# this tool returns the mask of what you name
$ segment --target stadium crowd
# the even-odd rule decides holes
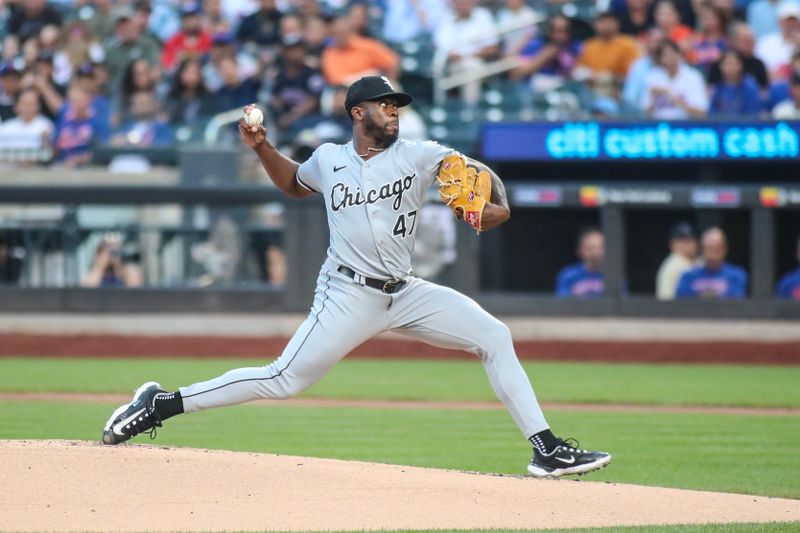
[[[585,4],[559,0],[390,0],[132,0],[11,0],[0,6],[0,140],[5,148],[53,147],[55,163],[74,166],[89,162],[93,144],[146,147],[166,145],[189,139],[184,126],[201,124],[212,115],[256,101],[269,109],[283,139],[290,140],[306,128],[325,126],[329,136],[345,135],[350,131],[341,104],[348,83],[366,73],[379,73],[401,82],[411,71],[429,78],[482,69],[505,60],[503,70],[488,81],[503,81],[503,89],[525,99],[561,86],[576,86],[590,97],[582,99],[584,117],[644,116],[667,119],[731,116],[800,118],[800,4],[795,0],[617,0]],[[486,80],[471,81],[449,96],[477,106]],[[425,136],[423,119],[410,109],[402,119],[404,136]],[[430,59],[430,70],[402,60],[409,49],[418,50],[417,60]],[[422,90],[418,103],[424,108],[426,94]]]

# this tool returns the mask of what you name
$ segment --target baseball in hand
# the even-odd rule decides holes
[[[263,124],[263,114],[261,110],[254,106],[244,113],[244,118],[247,125],[253,127],[257,127]]]

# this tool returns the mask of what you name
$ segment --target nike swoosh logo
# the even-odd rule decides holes
[[[563,458],[557,457],[555,458],[558,460],[563,462],[567,464],[571,464],[575,462],[575,456],[573,455],[571,455],[569,460]]]
[[[334,166],[333,171],[335,173],[347,167],[346,166],[346,165],[340,167]]]

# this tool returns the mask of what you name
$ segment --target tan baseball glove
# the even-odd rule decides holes
[[[437,177],[440,199],[453,209],[454,213],[459,219],[463,219],[480,233],[483,210],[486,204],[491,198],[491,178],[488,172],[484,170],[480,171],[474,166],[469,164],[463,155],[456,153],[446,157],[442,162]]]

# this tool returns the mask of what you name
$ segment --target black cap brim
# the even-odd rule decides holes
[[[390,96],[396,98],[398,107],[404,107],[409,105],[413,102],[413,98],[410,94],[401,92],[395,92],[389,91],[385,93],[371,98],[367,101],[372,101],[379,100],[383,98]]]
[[[413,97],[408,93],[388,91],[376,96],[350,104],[346,109],[349,115],[351,109],[366,101],[375,101],[387,97],[394,97],[397,101],[397,107],[404,107],[410,105],[413,101]]]

